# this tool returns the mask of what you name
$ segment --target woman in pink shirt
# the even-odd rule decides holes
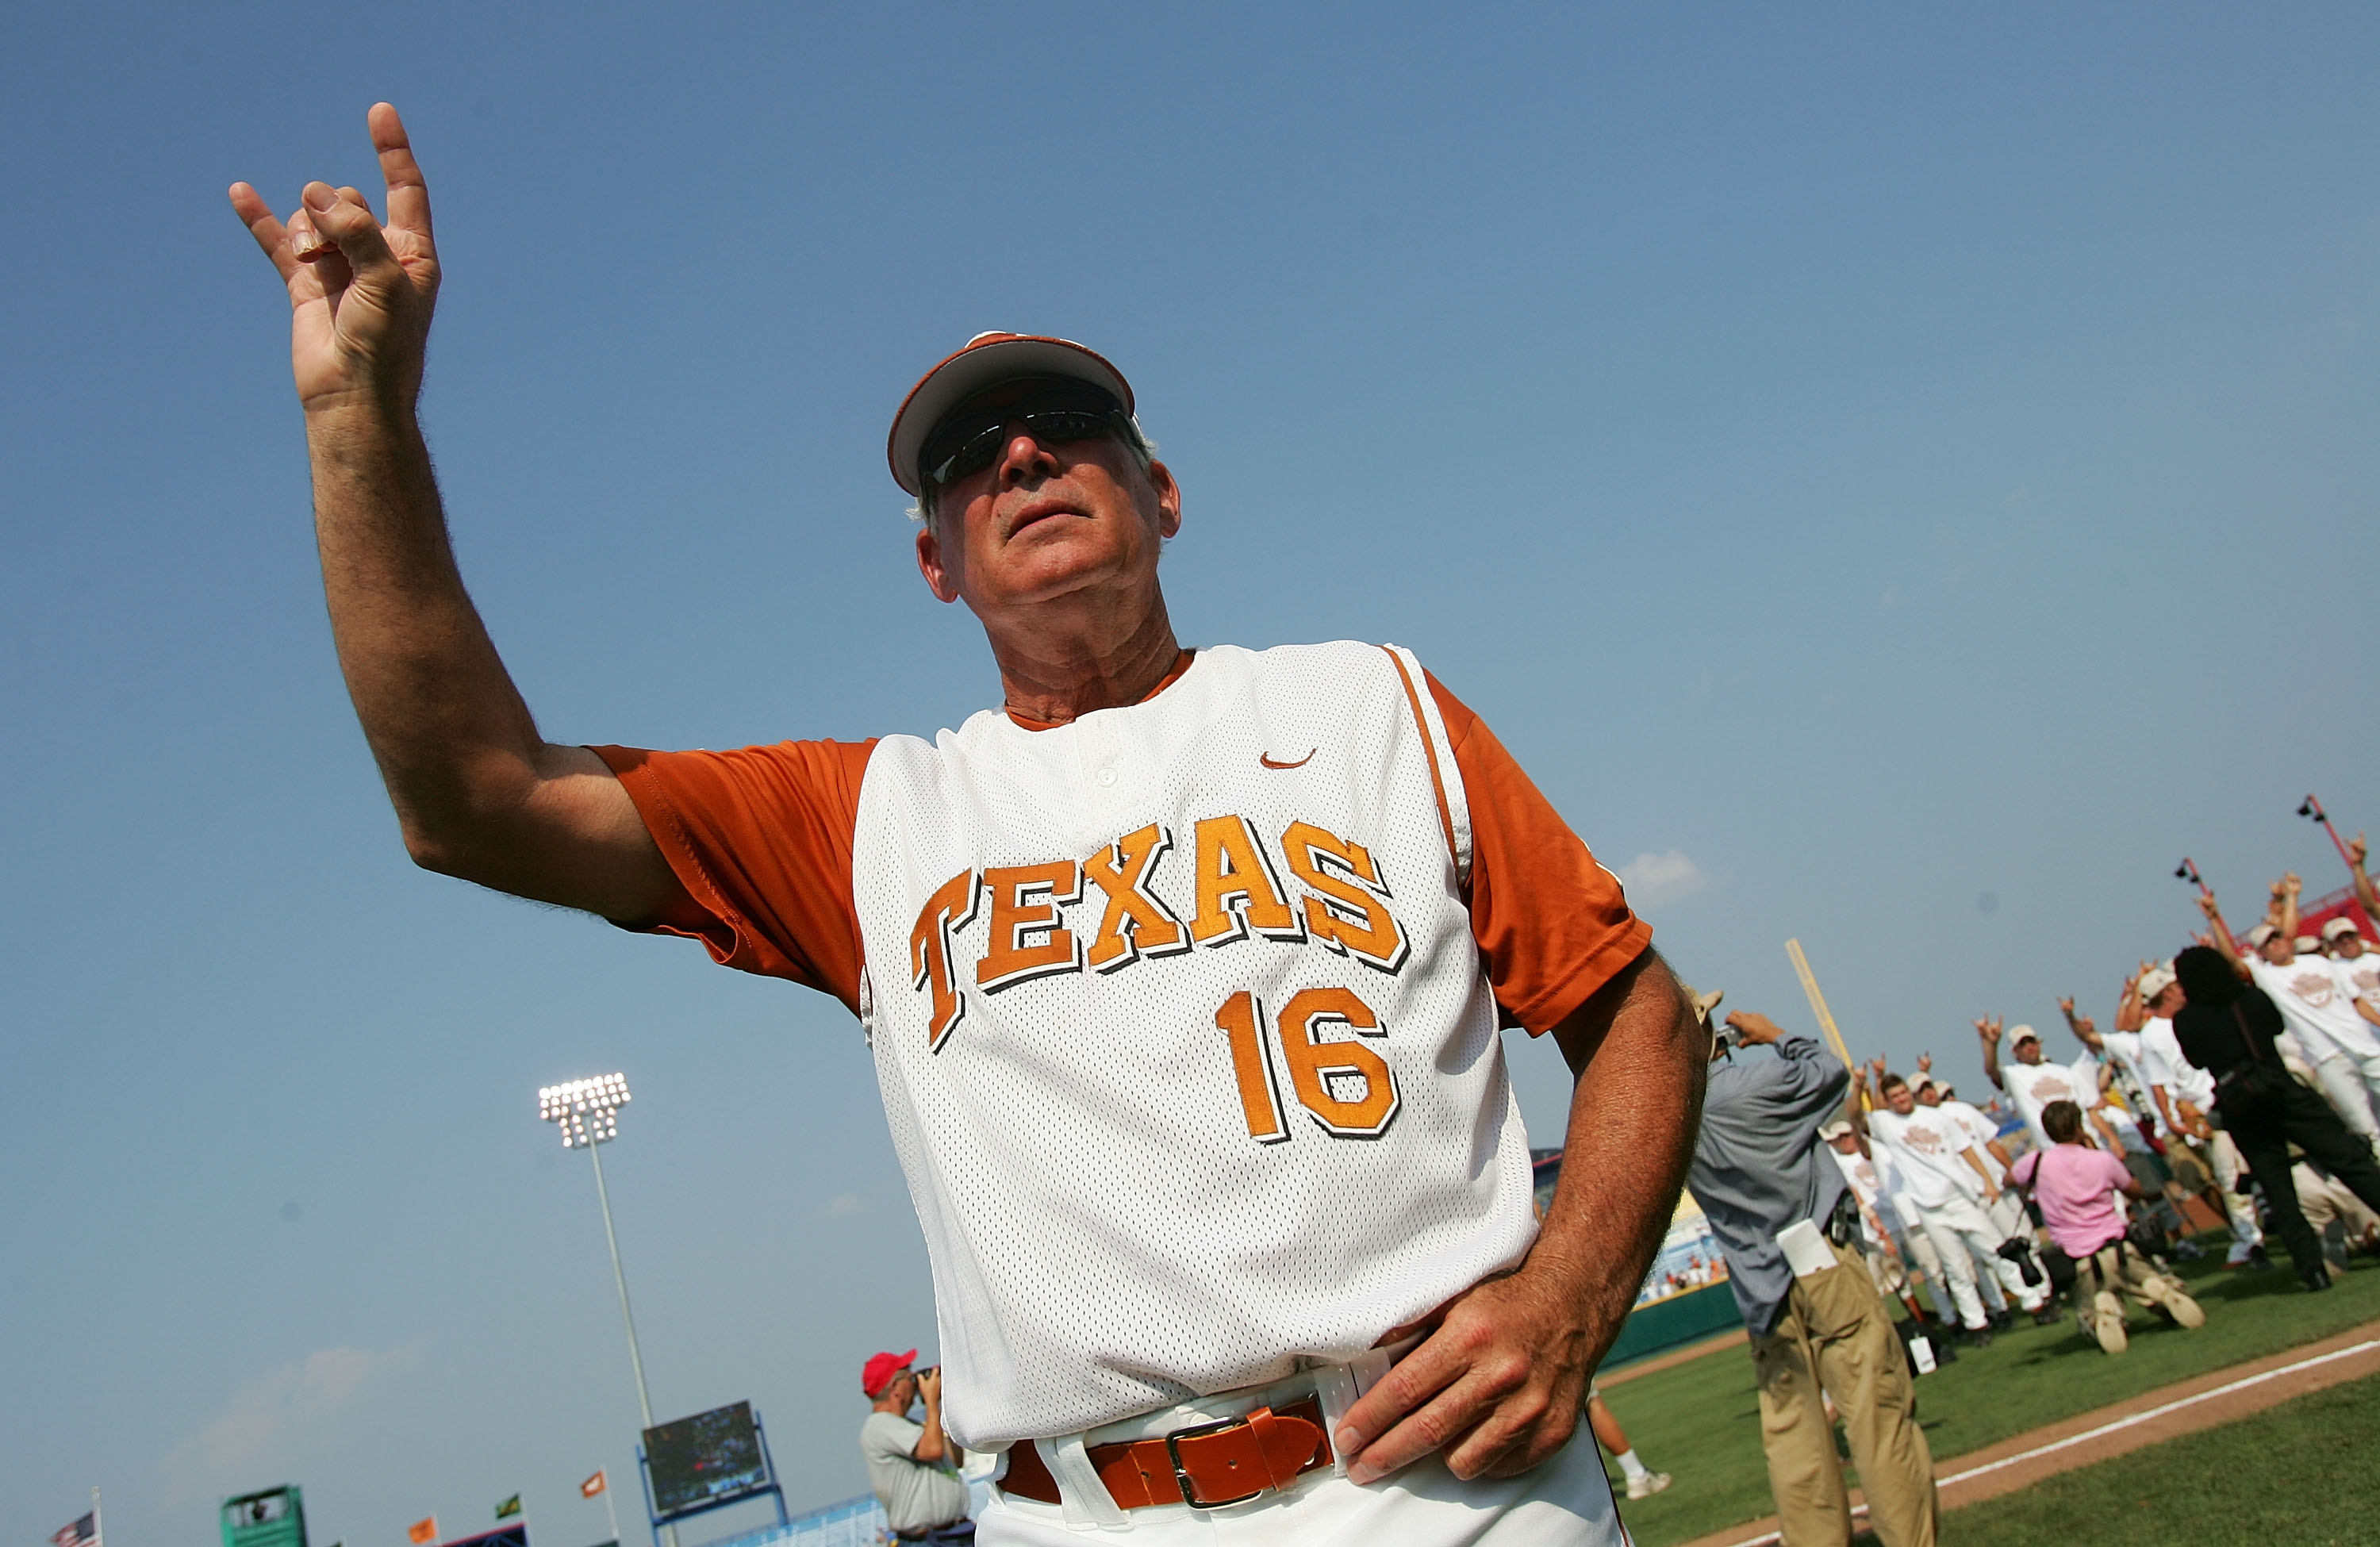
[[[2078,1273],[2072,1296],[2079,1318],[2108,1354],[2122,1353],[2128,1346],[2126,1316],[2119,1288],[2144,1307],[2164,1311],[2181,1328],[2202,1327],[2204,1313],[2176,1278],[2162,1273],[2128,1245],[2124,1216],[2115,1201],[2116,1194],[2141,1200],[2143,1190],[2120,1161],[2083,1141],[2081,1107],[2070,1101],[2055,1101],[2042,1110],[2042,1124],[2053,1143],[2020,1157],[2008,1175],[2011,1183],[2034,1196],[2054,1244],[2073,1260]]]

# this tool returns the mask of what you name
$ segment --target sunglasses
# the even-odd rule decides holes
[[[1009,427],[1015,426],[1043,446],[1068,445],[1104,435],[1123,440],[1125,434],[1123,415],[1116,408],[1058,406],[1020,412],[1011,409],[991,409],[938,430],[927,444],[920,457],[924,477],[940,488],[990,467],[1014,437]]]

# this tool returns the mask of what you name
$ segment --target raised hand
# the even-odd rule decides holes
[[[2287,872],[2280,883],[2282,895],[2289,897],[2295,897],[2301,895],[2303,882],[2295,872]]]
[[[300,405],[310,411],[346,406],[410,408],[418,395],[439,278],[426,186],[395,108],[382,102],[370,108],[367,122],[386,185],[388,221],[383,227],[358,189],[310,181],[302,190],[300,206],[284,225],[251,184],[237,182],[228,190],[232,206],[285,281],[292,308],[292,368]]]
[[[1981,1041],[1989,1048],[1996,1049],[2000,1042],[2004,1022],[2000,1017],[1980,1017],[1973,1022]]]
[[[2217,917],[2218,911],[2216,895],[2210,890],[2200,894],[2195,900],[2203,914],[2211,920]]]
[[[2369,850],[2366,837],[2363,833],[2360,832],[2347,846],[2350,863],[2360,869],[2365,864]]]
[[[1725,1024],[1738,1032],[1742,1041],[1750,1044],[1773,1043],[1784,1035],[1783,1029],[1768,1017],[1755,1012],[1735,1011],[1725,1017]]]
[[[1917,1059],[1915,1066],[1918,1073],[1930,1076],[1932,1064],[1931,1054],[1929,1051],[1921,1054]]]
[[[2064,1017],[2070,1022],[2074,1020],[2076,1001],[2073,995],[2065,995],[2058,998],[2057,1002]]]

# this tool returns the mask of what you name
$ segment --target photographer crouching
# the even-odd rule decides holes
[[[1819,1129],[1843,1112],[1850,1071],[1813,1038],[1789,1035],[1765,1016],[1737,1011],[1715,1038],[1700,1131],[1687,1184],[1720,1243],[1755,1363],[1765,1452],[1784,1541],[1799,1547],[1851,1542],[1850,1504],[1824,1404],[1833,1395],[1864,1489],[1871,1528],[1885,1547],[1932,1547],[1937,1517],[1932,1458],[1914,1418],[1914,1393],[1904,1352],[1858,1251],[1856,1207],[1847,1208],[1844,1176],[1820,1141]]]

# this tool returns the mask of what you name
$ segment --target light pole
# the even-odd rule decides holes
[[[631,1099],[623,1073],[615,1073],[540,1089],[539,1097],[540,1119],[557,1124],[565,1148],[586,1148],[590,1154],[638,1398],[643,1430],[650,1430],[654,1422],[600,1157],[600,1145],[617,1138],[616,1110]],[[677,1547],[674,1524],[662,1529],[664,1547]]]

